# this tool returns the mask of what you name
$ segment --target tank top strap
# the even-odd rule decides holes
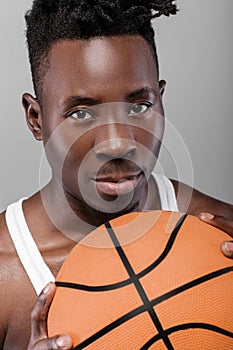
[[[177,212],[179,211],[177,202],[174,188],[172,183],[168,178],[161,174],[158,174],[154,173],[152,174],[156,182],[158,189],[160,197],[161,207],[162,210],[174,211]]]
[[[22,198],[21,200],[8,206],[6,212],[6,221],[9,232],[20,260],[38,296],[45,285],[51,281],[55,281],[55,278],[49,268],[46,264],[30,232],[24,216],[22,204],[26,198]],[[152,173],[153,176],[156,182],[160,196],[161,208],[162,210],[179,211],[176,199],[174,188],[170,180],[166,177],[160,174]]]
[[[33,286],[38,296],[42,290],[48,282],[56,280],[46,264],[30,232],[24,216],[22,204],[26,197],[17,202],[12,204],[7,207],[6,214],[6,221],[10,235],[15,247],[16,251]]]

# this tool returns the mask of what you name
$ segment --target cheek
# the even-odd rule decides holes
[[[92,138],[88,135],[84,135],[78,139],[69,147],[69,143],[68,145],[66,141],[66,153],[63,166],[63,174],[66,175],[70,176],[73,172],[76,173],[80,167],[85,158],[92,154],[93,146]]]
[[[141,137],[139,141],[139,138],[137,142],[138,146],[138,153],[139,157],[142,161],[142,167],[147,175],[148,177],[156,165],[161,145],[161,140],[153,136],[152,134],[148,133],[144,133],[143,137]]]
[[[141,143],[143,145],[154,154],[154,152],[158,152],[160,148],[164,133],[164,126],[165,128],[164,121],[165,121],[163,116],[162,115],[158,113],[154,113],[152,117],[145,120],[144,121],[137,129],[136,133],[137,142]]]
[[[137,143],[138,147],[138,151],[139,157],[142,161],[143,166],[145,170],[145,173],[149,176],[156,164],[160,150],[161,145],[164,132],[164,117],[159,114],[153,118],[149,120],[145,120],[143,125],[137,128],[135,132],[135,136]]]
[[[64,176],[71,175],[74,170],[77,169],[85,156],[93,147],[92,138],[88,133],[82,132],[77,128],[73,127],[70,127],[69,122],[65,121],[66,122],[61,123],[54,128],[50,127],[46,128],[46,133],[44,139],[43,137],[46,156],[54,174],[55,174],[60,178]]]
[[[66,191],[74,194],[79,197],[86,193],[89,188],[89,174],[92,168],[95,167],[95,160],[93,156],[93,140],[91,136],[87,134],[81,137],[74,142],[71,147],[67,147],[67,151],[62,164],[62,171],[59,176]]]
[[[152,133],[144,132],[143,133],[143,134],[138,137],[137,136],[137,141],[140,146],[140,144],[142,145],[148,149],[148,151],[150,151],[153,153],[160,148],[161,144],[161,134],[158,138],[158,136],[154,136]]]

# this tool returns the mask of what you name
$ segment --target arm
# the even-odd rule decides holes
[[[211,197],[200,192],[187,185],[186,185],[175,180],[172,180],[173,185],[176,193],[178,206],[180,210],[199,217],[203,221],[224,231],[233,237],[233,205],[224,202]],[[233,258],[233,242],[229,241],[222,243],[221,247],[222,253],[228,257]]]
[[[209,196],[187,185],[182,183],[175,180],[171,180],[173,184],[175,191],[177,199],[178,206],[181,211],[187,212],[189,214],[198,216],[204,212],[209,212],[215,215],[220,215],[233,220],[233,205],[224,202]]]

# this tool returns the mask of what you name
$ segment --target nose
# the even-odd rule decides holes
[[[114,123],[113,123],[102,126],[96,135],[94,151],[97,157],[110,159],[111,158],[128,158],[126,159],[132,158],[136,151],[136,144],[131,126],[124,124]]]

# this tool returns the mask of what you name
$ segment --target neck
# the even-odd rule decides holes
[[[158,198],[153,179],[149,179],[148,183],[145,183],[144,189],[138,199],[131,201],[123,210],[115,211],[112,213],[106,213],[91,207],[73,196],[67,191],[64,188],[57,180],[53,178],[46,187],[41,190],[40,195],[45,212],[49,219],[57,229],[73,240],[77,241],[83,238],[97,227],[106,222],[112,219],[130,212],[157,209],[159,209],[159,205]]]

